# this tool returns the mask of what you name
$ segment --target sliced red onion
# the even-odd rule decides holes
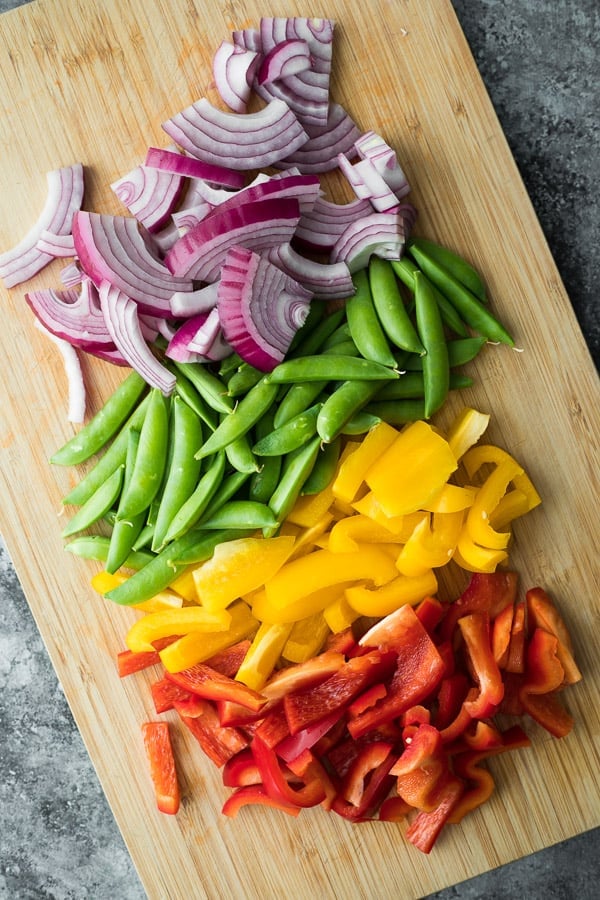
[[[75,348],[69,341],[59,337],[47,330],[39,319],[35,319],[34,325],[51,340],[58,348],[61,354],[68,383],[68,410],[67,417],[70,422],[80,425],[84,422],[87,398],[85,385],[79,357]]]
[[[217,305],[218,285],[218,281],[195,291],[187,293],[176,292],[171,298],[170,304],[173,317],[178,318],[185,318],[203,313],[206,314]]]
[[[181,175],[155,168],[140,165],[110,185],[113,191],[135,218],[151,232],[157,232],[165,225],[180,199],[183,187],[183,179]]]
[[[213,165],[193,157],[186,156],[176,150],[150,147],[147,152],[145,163],[146,166],[192,178],[199,178],[212,184],[237,189],[244,187],[245,179],[242,173],[217,165]]]
[[[332,250],[330,258],[332,262],[345,261],[349,269],[353,273],[367,266],[370,256],[375,255],[387,259],[401,259],[405,242],[404,219],[400,213],[384,213],[374,212],[349,225],[340,237]]]
[[[41,233],[36,245],[38,250],[48,254],[55,258],[64,258],[73,257],[75,254],[72,234],[57,235],[48,230],[44,229]]]
[[[162,259],[174,243],[180,236],[180,231],[173,220],[173,216],[177,213],[173,213],[169,222],[159,231],[152,234],[153,242]]]
[[[396,153],[384,140],[380,135],[372,131],[368,131],[361,135],[354,144],[361,159],[369,159],[375,168],[396,196],[400,199],[410,192],[410,186],[406,177],[398,162]]]
[[[329,88],[332,60],[334,21],[327,19],[295,17],[262,17],[260,24],[260,33],[262,53],[266,56],[278,45],[288,40],[303,40],[308,44],[312,67],[283,79],[262,84],[255,82],[255,91],[266,100],[277,98],[283,100],[304,126],[325,126],[328,118],[329,100]]]
[[[100,303],[108,329],[117,348],[133,369],[137,371],[151,387],[156,387],[168,396],[174,391],[176,377],[157,359],[144,339],[140,321],[138,304],[118,288],[106,281],[102,281],[99,286]]]
[[[177,291],[191,291],[194,287],[188,279],[174,277],[158,256],[158,252],[149,235],[143,233],[134,218],[78,211],[74,217],[73,230],[76,252],[85,273],[98,285],[103,281],[109,282],[139,304],[141,313],[170,315],[170,297]]]
[[[388,212],[397,211],[399,204],[399,199],[380,174],[371,160],[366,158],[352,165],[344,154],[338,154],[338,164],[357,197],[361,199],[367,199],[375,210],[381,212]]]
[[[267,167],[296,150],[306,142],[308,136],[292,111],[283,100],[274,100],[257,112],[241,115],[231,112],[226,112],[212,105],[207,98],[202,98],[162,124],[165,132],[183,148],[192,155],[207,162],[237,169],[248,170]]]
[[[177,211],[171,217],[177,233],[176,237],[180,236],[184,233],[192,228],[205,218],[214,207],[210,204],[206,202],[201,202],[195,206]]]
[[[294,236],[294,241],[299,241],[308,248],[318,251],[330,251],[338,238],[349,224],[372,212],[371,203],[365,199],[357,199],[345,204],[339,204],[319,196],[316,200],[312,210],[307,211],[302,214]]]
[[[47,173],[47,195],[45,204],[36,222],[19,243],[4,253],[0,255],[0,275],[6,287],[10,288],[31,278],[54,259],[54,255],[39,249],[36,245],[43,231],[57,236],[70,234],[74,215],[81,207],[84,191],[84,175],[82,163],[72,165],[53,170]]]
[[[259,85],[276,81],[304,72],[311,67],[311,59],[310,48],[306,40],[296,39],[289,39],[276,44],[263,58],[256,77]]]
[[[360,133],[359,128],[344,108],[339,103],[331,103],[329,109],[329,116],[325,125],[321,126],[304,126],[309,139],[298,149],[287,154],[285,158],[274,163],[277,168],[284,168],[297,167],[303,174],[318,174],[333,170],[338,166],[337,155],[344,152],[350,159],[356,153],[354,143]]]
[[[213,75],[218,92],[222,100],[236,113],[246,113],[248,101],[251,95],[252,85],[260,62],[260,58],[258,53],[236,44],[223,41],[217,49],[213,58]]]
[[[305,320],[309,310],[311,295],[308,291],[267,260],[245,247],[236,246],[230,249],[223,264],[218,293],[218,309],[225,339],[242,358],[262,371],[270,371],[283,359],[295,334]]]
[[[317,297],[331,299],[340,299],[348,297],[354,293],[354,287],[351,274],[345,262],[325,263],[307,259],[300,254],[288,244],[279,245],[265,252],[263,256],[308,290]]]
[[[77,262],[73,261],[63,268],[59,273],[61,282],[65,288],[75,287],[81,283],[84,276]]]
[[[167,357],[176,361],[185,363],[189,362],[204,363],[208,361],[199,353],[190,349],[189,345],[198,331],[206,322],[208,313],[201,313],[191,317],[179,327],[171,339],[165,352]]]
[[[190,183],[187,195],[181,209],[185,210],[196,207],[200,203],[205,203],[213,207],[217,206],[238,193],[238,191],[233,191],[215,187],[203,179],[194,178]]]
[[[180,238],[166,255],[165,262],[171,272],[178,277],[212,283],[218,279],[221,266],[230,248],[238,243],[255,250],[262,250],[291,240],[299,218],[299,205],[296,199],[269,198],[223,209],[218,207],[200,223]]]
[[[85,278],[80,290],[74,288],[62,290],[44,289],[25,293],[25,299],[37,318],[49,332],[85,350],[100,349],[114,349],[114,343],[105,321],[96,288],[89,280]]]
[[[317,175],[291,175],[283,174],[279,177],[259,179],[219,204],[218,208],[221,212],[239,205],[257,202],[271,198],[294,199],[298,201],[300,214],[312,208],[321,191],[320,181]]]
[[[225,340],[218,310],[215,308],[208,313],[206,320],[196,332],[188,346],[190,350],[197,353],[211,361],[218,361],[230,356],[233,351],[231,345]]]
[[[232,33],[232,40],[236,45],[255,52],[259,54],[262,53],[262,48],[259,28],[247,28],[245,29],[234,30]]]

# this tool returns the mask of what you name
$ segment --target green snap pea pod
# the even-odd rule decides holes
[[[220,363],[218,371],[218,376],[226,382],[244,361],[235,351],[228,356],[223,359]]]
[[[394,366],[395,360],[375,308],[371,292],[367,270],[363,269],[353,274],[355,293],[347,299],[345,309],[351,337],[364,358],[378,363],[384,366]]]
[[[215,455],[206,471],[201,477],[192,493],[181,505],[171,518],[163,538],[163,544],[176,540],[192,528],[205,512],[223,481],[226,462],[225,453],[221,451]]]
[[[347,321],[343,321],[338,327],[324,343],[321,348],[321,351],[324,352],[341,343],[351,340],[350,328]]]
[[[232,500],[224,504],[209,517],[205,517],[197,524],[202,530],[232,529],[251,529],[276,528],[278,523],[272,510],[268,505],[250,500]]]
[[[313,469],[318,455],[321,442],[321,438],[317,435],[306,444],[286,456],[283,465],[281,478],[269,501],[269,506],[273,512],[278,523],[282,523],[289,513],[300,495],[306,481]],[[264,537],[272,536],[276,532],[277,528],[263,529]]]
[[[69,466],[77,465],[89,459],[104,447],[113,436],[118,432],[142,397],[147,387],[143,379],[134,369],[111,395],[103,406],[80,431],[51,456],[50,463]]]
[[[188,547],[182,547],[180,541],[170,546],[177,552],[177,558],[172,557],[172,562],[178,565],[197,565],[209,559],[217,546],[229,541],[251,536],[256,529],[225,529],[218,531],[203,531],[199,529],[195,529],[189,532],[190,542]]]
[[[91,535],[89,536],[81,536],[72,540],[64,546],[65,550],[81,558],[107,563],[111,538],[103,535]],[[122,567],[138,570],[142,568],[154,558],[154,554],[140,551],[132,551],[122,563]]]
[[[273,384],[292,383],[305,381],[386,380],[398,377],[398,371],[392,368],[361,357],[316,355],[286,360],[274,368],[266,378],[268,382]]]
[[[122,518],[130,518],[148,508],[160,490],[167,460],[168,444],[168,411],[164,396],[157,387],[150,391],[150,403],[140,431],[140,439],[133,473],[127,491],[124,495],[120,504],[120,514]]]
[[[315,404],[306,410],[295,416],[257,441],[252,448],[254,453],[260,456],[282,456],[302,446],[316,434],[316,424],[321,404]]]
[[[427,419],[441,407],[446,400],[449,388],[449,367],[447,347],[440,310],[430,284],[426,277],[420,272],[415,275],[415,300],[417,329],[426,352],[423,358],[424,402],[425,418]]]
[[[246,484],[251,476],[248,472],[233,471],[225,477],[211,499],[210,503],[206,509],[204,514],[207,518],[213,515],[222,506],[230,500],[234,498],[239,499],[244,499],[240,495],[241,490]]]
[[[106,561],[106,570],[111,574],[117,571],[131,552],[132,548],[144,525],[146,517],[145,511],[130,519],[119,518],[119,507],[118,506],[112,526],[109,549]],[[128,487],[132,476],[140,438],[140,431],[130,428],[128,445],[121,494],[121,498]]]
[[[213,432],[218,422],[216,411],[208,405],[189,379],[173,367],[173,370],[176,375],[176,379],[175,391],[187,404],[196,414],[203,423]]]
[[[439,266],[436,262],[421,252],[417,247],[413,247],[410,252],[424,274],[453,305],[464,322],[473,329],[490,340],[504,343],[510,346],[514,346],[514,340],[501,323],[480,300],[467,289],[452,275]]]
[[[225,451],[227,458],[231,466],[238,471],[252,475],[260,470],[261,464],[254,455],[248,434],[243,434],[226,445]]]
[[[85,529],[102,519],[115,503],[120,494],[123,480],[124,465],[120,465],[111,475],[80,508],[62,531],[62,537],[67,537]]]
[[[249,499],[259,502],[267,503],[276,487],[280,477],[282,456],[272,456],[262,458],[260,469],[251,476],[248,491]],[[272,407],[255,425],[255,435],[258,441],[274,430],[275,412]]]
[[[83,505],[94,493],[113,473],[117,468],[125,464],[128,442],[128,428],[138,429],[142,426],[150,400],[150,394],[147,394],[136,408],[124,426],[117,434],[112,442],[97,462],[62,500],[64,505]]]
[[[465,323],[459,313],[445,295],[436,289],[434,284],[434,292],[439,306],[443,321],[453,332],[461,337],[468,337],[469,333]],[[391,265],[399,279],[414,293],[415,287],[414,276],[420,269],[414,262],[405,256],[400,260],[395,260],[391,261]]]
[[[447,341],[448,357],[450,368],[461,366],[473,360],[487,342],[487,338],[481,337],[474,337],[470,338],[461,338]],[[422,370],[423,357],[411,355],[401,367],[408,371],[418,371]]]
[[[381,421],[386,421],[389,425],[396,426],[403,425],[413,421],[425,419],[425,403],[423,399],[416,398],[410,399],[392,400],[373,402],[366,406],[364,412],[372,416]]]
[[[310,302],[308,314],[302,325],[296,332],[291,342],[288,353],[294,352],[299,345],[310,335],[323,319],[328,305],[323,301],[315,298]]]
[[[483,281],[476,269],[462,257],[449,249],[430,240],[422,238],[411,238],[408,243],[408,250],[412,245],[427,255],[449,272],[475,295],[480,301],[487,302],[486,289]]]
[[[418,354],[423,353],[423,347],[403,300],[396,275],[390,261],[373,255],[369,261],[368,274],[373,304],[382,327],[389,340],[398,347],[407,351]]]
[[[341,432],[347,421],[364,407],[380,388],[380,383],[376,381],[347,381],[338,386],[323,404],[319,412],[317,420],[317,431],[323,441],[327,443],[333,441]]]
[[[339,436],[332,441],[321,446],[314,466],[310,474],[304,484],[301,493],[303,495],[311,495],[319,493],[327,488],[333,479],[339,459],[341,451],[341,436]]]
[[[227,386],[227,395],[234,398],[244,395],[252,387],[260,381],[264,373],[247,362],[243,362],[231,376],[228,381]]]
[[[338,327],[345,319],[345,308],[340,308],[323,317],[313,330],[288,353],[288,358],[295,358],[313,355],[320,350],[324,343],[335,331]]]
[[[382,421],[381,417],[371,413],[365,408],[357,413],[349,420],[344,425],[342,431],[342,435],[352,436],[361,435],[367,433]]]
[[[374,398],[374,402],[405,399],[424,399],[425,393],[423,372],[405,372],[398,380],[385,385],[379,390]],[[459,373],[449,372],[449,390],[461,389],[472,386],[474,380],[470,377]]]
[[[202,458],[225,448],[229,444],[248,432],[272,405],[278,393],[277,384],[271,382],[267,376],[263,376],[259,382],[240,400],[235,409],[223,418],[217,428],[208,438],[196,453],[197,457]]]
[[[151,546],[151,544],[154,532],[154,523],[146,523],[143,527],[138,536],[134,542],[133,547],[133,551],[140,551]]]
[[[210,371],[205,365],[194,363],[173,362],[174,367],[190,381],[204,400],[214,411],[225,414],[233,410],[233,401],[227,395],[227,388],[221,379]]]
[[[194,492],[200,475],[201,461],[195,458],[195,453],[202,440],[202,428],[200,420],[194,411],[182,400],[176,396],[173,400],[173,406],[170,427],[171,434],[170,441],[172,452],[157,512],[151,550],[156,552],[161,548],[172,520],[184,504]]]

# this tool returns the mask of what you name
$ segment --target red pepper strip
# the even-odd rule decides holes
[[[190,692],[171,681],[165,677],[151,684],[151,692],[155,709],[158,714],[163,713],[174,708],[174,700],[184,700],[190,696]]]
[[[231,817],[235,817],[243,806],[248,805],[262,805],[278,809],[294,817],[298,816],[300,811],[300,807],[278,801],[267,795],[264,789],[261,785],[249,785],[238,788],[225,802],[222,808],[222,813],[227,816]]]
[[[492,624],[492,652],[500,669],[505,669],[509,654],[509,650],[514,611],[515,607],[512,605],[508,605],[496,616]]]
[[[558,656],[558,638],[541,628],[536,628],[528,643],[526,657],[526,670],[523,683],[519,692],[519,698],[525,711],[543,727],[556,737],[563,737],[571,731],[574,723],[573,719],[563,706],[555,693],[562,686],[564,679],[564,670]]]
[[[426,596],[420,603],[415,610],[417,616],[430,635],[445,616],[445,609],[443,604],[435,597]]]
[[[144,722],[142,726],[142,734],[148,760],[158,808],[161,812],[171,815],[177,814],[180,804],[180,793],[168,723],[164,722]]]
[[[434,810],[430,812],[420,811],[406,831],[406,839],[424,853],[430,853],[439,835],[460,798],[464,788],[463,782],[457,778],[449,778],[440,788],[437,799],[438,803]]]
[[[439,784],[449,775],[448,760],[439,730],[430,725],[422,724],[415,729],[406,746],[390,771],[397,779],[397,794],[414,808],[431,812],[437,806],[437,795]]]
[[[348,707],[348,712],[350,716],[354,717],[375,704],[379,700],[384,698],[387,693],[387,687],[381,682],[367,689],[352,703]]]
[[[325,790],[319,779],[315,777],[305,782],[298,788],[293,787],[288,783],[281,767],[281,763],[275,752],[255,736],[251,745],[253,755],[261,776],[263,787],[268,796],[281,803],[293,805],[302,808],[312,807],[322,803],[326,796]]]
[[[521,727],[517,725],[499,734],[499,742],[497,736],[485,747],[480,739],[482,746],[478,749],[467,750],[453,756],[452,764],[455,774],[465,780],[468,786],[450,815],[448,819],[448,823],[459,823],[467,813],[478,807],[488,800],[495,788],[494,778],[488,770],[480,766],[481,762],[489,757],[494,756],[507,751],[530,746],[531,742]]]
[[[503,700],[498,709],[498,713],[505,715],[516,716],[524,716],[524,711],[523,705],[520,699],[520,691],[524,682],[524,678],[522,674],[512,673],[505,672],[504,677],[505,692]]]
[[[205,664],[218,672],[231,678],[234,678],[251,644],[250,639],[244,639],[210,657]]]
[[[159,652],[171,643],[178,639],[177,635],[157,640],[154,643],[155,650],[138,652],[127,649],[117,654],[117,666],[119,677],[124,677],[144,669],[161,662]]]
[[[337,710],[317,722],[311,724],[294,735],[288,735],[275,746],[276,754],[289,764],[303,753],[314,748],[331,730],[340,720],[344,712]]]
[[[201,748],[217,767],[223,766],[226,762],[248,746],[248,738],[238,729],[220,726],[217,711],[211,703],[201,698],[185,701],[175,701],[174,705],[182,721],[189,729],[198,742]]]
[[[473,700],[466,700],[463,705],[471,717],[475,719],[486,718],[494,714],[502,700],[504,693],[504,686],[501,674],[492,652],[490,632],[490,621],[488,613],[473,613],[459,619],[458,624],[466,645],[470,662],[476,679],[479,685],[479,695]]]
[[[431,711],[426,707],[422,705],[415,705],[405,712],[402,717],[402,722],[404,727],[416,725],[417,726],[424,724],[429,725],[431,720]]]
[[[370,819],[393,787],[394,779],[390,772],[395,760],[392,744],[384,742],[373,742],[363,746],[350,767],[343,780],[340,791],[332,804],[332,811],[345,818],[355,822]]]
[[[526,609],[525,602],[522,601],[515,604],[507,661],[505,667],[506,671],[514,673],[522,673],[525,669],[526,618]]]
[[[278,703],[258,724],[254,734],[270,748],[273,749],[290,734],[286,714],[282,703]]]
[[[562,618],[548,595],[542,588],[536,587],[526,592],[526,599],[528,614],[528,621],[531,631],[538,627],[542,628],[557,637],[558,641],[557,654],[565,673],[564,679],[566,684],[572,684],[581,680],[582,675],[573,658],[573,648],[570,635]]]
[[[462,617],[473,612],[488,612],[491,622],[507,605],[513,605],[517,596],[518,576],[515,572],[495,572],[493,573],[473,573],[465,590],[453,603],[449,605],[440,629],[440,635],[443,640],[451,639],[458,621]]]
[[[248,709],[233,701],[227,700],[216,700],[215,705],[218,712],[221,725],[246,728],[251,726],[260,721],[264,718],[271,707],[268,702],[259,712]]]
[[[480,694],[479,688],[475,687],[471,687],[468,691],[459,711],[454,719],[440,731],[441,736],[444,743],[448,743],[459,738],[472,722],[472,717],[466,704],[475,702]]]
[[[277,671],[261,689],[261,693],[270,701],[282,699],[286,694],[306,688],[317,686],[340,669],[346,661],[344,655],[336,651],[328,650],[304,662],[292,665]]]
[[[249,785],[261,784],[261,778],[260,773],[254,759],[251,749],[249,747],[240,751],[234,756],[227,760],[223,767],[222,778],[224,786],[231,787],[241,787]]]
[[[215,700],[231,700],[256,712],[260,711],[266,703],[266,698],[244,684],[218,672],[206,664],[197,664],[184,670],[174,673],[168,672],[166,677],[193,693],[206,699]]]
[[[336,710],[343,709],[363,691],[372,684],[386,679],[393,671],[396,655],[393,651],[387,652],[373,650],[363,655],[351,658],[340,669],[324,682],[315,687],[311,687],[286,695],[283,701],[290,734],[295,734],[310,724],[323,718]]]
[[[348,728],[352,736],[356,739],[397,718],[412,706],[420,703],[432,693],[445,673],[445,662],[411,606],[400,607],[404,614],[394,637],[389,637],[391,647],[397,652],[396,668],[389,684],[387,696],[372,707],[349,721]]]
[[[315,779],[319,781],[325,790],[325,797],[321,804],[323,808],[329,811],[337,795],[337,788],[320,760],[307,748],[298,756],[293,760],[288,763],[288,767],[296,776],[301,777],[306,781]]]
[[[378,817],[380,821],[393,822],[398,822],[403,821],[413,808],[400,797],[394,796],[388,798],[381,804]]]
[[[334,633],[329,636],[324,647],[326,651],[333,651],[341,653],[346,657],[356,648],[356,639],[353,632],[352,627],[350,627],[340,632]]]
[[[437,696],[437,707],[434,724],[441,731],[448,727],[456,718],[461,709],[470,687],[470,681],[464,673],[458,672],[443,678]]]

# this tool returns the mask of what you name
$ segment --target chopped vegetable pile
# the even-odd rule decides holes
[[[445,432],[433,421],[451,392],[474,384],[462,368],[492,344],[514,347],[513,337],[491,310],[482,277],[465,258],[415,232],[418,210],[406,200],[411,188],[392,148],[374,131],[363,131],[330,95],[334,23],[327,19],[264,17],[257,28],[236,31],[214,53],[213,76],[224,110],[203,97],[162,123],[170,146],[149,147],[144,161],[110,185],[127,214],[115,215],[83,210],[85,169],[80,162],[48,173],[48,198],[37,222],[16,246],[0,256],[0,274],[7,288],[23,283],[57,258],[66,259],[59,286],[25,293],[37,323],[59,346],[68,367],[71,421],[84,422],[85,391],[77,354],[84,352],[132,370],[98,412],[50,458],[54,465],[87,467],[62,502],[77,508],[62,530],[68,552],[103,563],[91,580],[97,593],[137,612],[117,661],[120,677],[159,666],[151,689],[157,716],[178,715],[142,724],[142,736],[159,811],[177,814],[181,799],[171,732],[177,721],[188,727],[231,791],[222,812],[233,818],[245,804],[265,804],[292,815],[316,805],[354,822],[406,822],[406,839],[428,854],[446,823],[456,823],[491,796],[495,782],[484,761],[497,754],[530,746],[523,724],[529,718],[558,738],[574,726],[559,692],[581,679],[566,626],[551,598],[540,586],[519,594],[517,573],[508,568],[513,522],[542,502],[524,467],[504,448],[481,441],[491,417],[466,405]],[[340,204],[328,198],[326,174],[336,170],[353,199]],[[470,580],[460,596],[444,597],[442,574],[452,569]]]

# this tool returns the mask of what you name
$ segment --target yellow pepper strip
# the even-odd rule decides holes
[[[424,421],[419,420],[407,426],[370,467],[364,479],[377,498],[388,516],[406,515],[420,509],[437,497],[450,476],[457,468],[457,461],[446,440]]]
[[[257,691],[261,689],[272,673],[281,655],[293,626],[292,624],[276,624],[262,623],[256,633],[235,677],[239,681]]]
[[[448,443],[457,461],[460,461],[466,451],[476,444],[486,430],[490,420],[490,415],[479,412],[474,409],[466,407],[456,417],[450,427],[447,436]]]
[[[326,512],[319,521],[309,528],[298,529],[297,535],[292,553],[288,556],[288,561],[298,557],[304,555],[312,550],[316,544],[327,531],[333,520],[333,516],[330,512]],[[280,535],[284,533],[282,528]],[[296,528],[299,526],[290,526]]]
[[[253,537],[237,539],[225,542],[217,546],[212,557],[194,570],[194,577],[199,600],[204,608],[213,611],[226,608],[232,601],[259,587],[281,567],[294,548],[294,538],[290,536],[280,536],[271,538]]]
[[[311,528],[321,521],[323,517],[329,510],[334,499],[332,486],[330,485],[323,490],[315,494],[309,495],[301,495],[296,502],[288,516],[286,521],[299,525],[305,528]]]
[[[530,498],[520,490],[514,489],[507,493],[499,502],[495,509],[490,513],[490,525],[497,531],[498,531],[510,524],[513,520],[527,513],[530,509]]]
[[[365,515],[357,514],[339,520],[333,526],[329,534],[328,549],[335,553],[353,552],[359,549],[359,545],[366,543],[400,542],[400,538],[384,526]]]
[[[349,503],[355,500],[364,481],[367,472],[384,451],[394,442],[398,435],[398,431],[386,423],[382,421],[369,432],[351,454],[341,460],[338,473],[333,482],[333,492],[336,498]]]
[[[470,449],[462,460],[470,480],[484,464],[489,463],[497,465],[503,462],[514,459],[511,455],[501,448],[494,445],[479,445]],[[528,512],[542,503],[541,498],[527,473],[523,471],[515,476],[512,481],[514,487],[526,495],[529,503]]]
[[[473,542],[489,549],[501,550],[507,548],[510,538],[510,532],[496,532],[489,523],[490,516],[506,492],[508,486],[515,476],[523,473],[523,469],[514,460],[509,458],[498,465],[488,476],[477,492],[476,498],[467,515],[466,522],[467,531]]]
[[[385,617],[407,603],[413,605],[419,602],[426,596],[436,594],[438,587],[437,579],[433,571],[429,571],[417,576],[411,577],[404,575],[398,575],[395,579],[376,589],[369,589],[364,586],[354,586],[347,589],[345,595],[350,606],[361,615],[372,617]]]
[[[340,596],[326,607],[323,611],[323,617],[331,632],[336,633],[343,631],[359,618],[360,614],[350,606],[344,592]]]
[[[266,598],[268,603],[277,608],[282,609],[320,589],[346,581],[365,580],[372,581],[376,585],[380,585],[392,579],[397,573],[396,567],[385,551],[373,545],[362,545],[357,552],[340,554],[324,549],[315,551],[305,556],[285,564],[270,578],[265,581]]]
[[[162,610],[175,609],[182,607],[184,598],[179,594],[169,589],[158,592],[154,597],[132,607],[134,609],[146,612],[153,612]],[[99,593],[104,595],[109,591],[124,582],[129,576],[118,573],[111,574],[105,571],[101,571],[93,576],[91,580],[92,587]]]
[[[160,659],[168,672],[177,672],[207,660],[213,655],[254,634],[260,624],[254,617],[248,605],[241,600],[235,602],[228,608],[227,612],[230,616],[230,622],[227,631],[210,633],[192,632],[181,637],[160,652]]]
[[[199,601],[196,589],[192,566],[191,566],[175,579],[171,584],[170,588],[174,591],[182,596],[186,601],[198,604]]]
[[[485,573],[493,573],[499,564],[507,559],[508,555],[505,550],[496,550],[482,547],[474,543],[468,533],[464,527],[454,553],[453,559],[459,566],[467,571]]]
[[[371,519],[399,538],[402,542],[407,539],[415,525],[417,520],[412,518],[414,516],[421,518],[421,513],[414,513],[409,516],[388,516],[383,510],[379,501],[373,492],[370,491],[360,499],[354,502],[353,507],[354,511]]]
[[[142,652],[154,650],[153,643],[157,639],[174,635],[183,635],[192,632],[213,632],[226,631],[229,627],[231,620],[230,614],[225,610],[219,610],[211,612],[200,606],[190,606],[171,610],[162,610],[144,615],[131,627],[126,637],[127,647],[134,652]]]
[[[322,612],[320,612],[300,620],[293,624],[287,641],[282,652],[283,658],[290,662],[297,663],[305,662],[318,654],[321,650],[326,639],[331,632]]]
[[[307,594],[285,605],[280,607],[270,603],[265,590],[257,593],[253,598],[252,610],[255,617],[261,621],[273,624],[282,623],[293,623],[324,610],[339,597],[344,590],[354,584],[354,580],[348,579],[347,581],[327,586]]]
[[[403,547],[398,557],[396,565],[400,573],[410,577],[426,574],[430,569],[443,567],[448,564],[454,553],[463,527],[464,515],[463,510],[452,513],[435,513],[421,521],[415,528],[412,534]]]
[[[477,490],[474,486],[458,486],[447,482],[442,489],[441,493],[431,503],[425,504],[423,508],[429,512],[440,513],[452,513],[464,510],[471,506],[475,498]]]

